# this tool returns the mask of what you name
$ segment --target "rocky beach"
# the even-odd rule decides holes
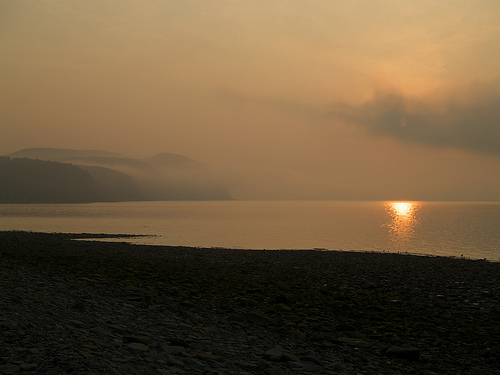
[[[0,232],[0,374],[391,374],[499,374],[500,363],[500,263],[476,260],[394,254],[309,250],[242,250],[132,245],[124,242],[85,241],[97,235],[16,232]]]

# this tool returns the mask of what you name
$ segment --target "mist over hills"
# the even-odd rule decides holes
[[[45,148],[28,148],[26,149],[20,150],[10,154],[4,155],[13,158],[25,158],[45,160],[59,161],[66,158],[91,157],[127,157],[121,154],[111,152],[96,150],[79,150],[67,149]]]
[[[136,159],[123,155],[106,151],[38,148],[23,149],[0,158],[0,203],[66,203],[108,201],[177,200],[227,200],[232,198],[222,180],[212,168],[182,155],[163,153],[144,159]]]

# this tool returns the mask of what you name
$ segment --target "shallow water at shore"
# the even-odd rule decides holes
[[[399,252],[473,258],[500,261],[500,203],[470,202],[352,202],[330,201],[222,201],[218,202],[128,202],[61,205],[0,205],[0,229],[5,230],[19,230],[72,233],[110,233],[145,234],[154,236],[125,240],[134,243],[162,245],[263,249],[328,249]]]

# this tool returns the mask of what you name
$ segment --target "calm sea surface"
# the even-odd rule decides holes
[[[260,249],[320,249],[402,252],[474,258],[500,261],[500,202],[353,202],[331,201],[219,201],[215,202],[132,202],[84,204],[0,205],[0,230],[24,230],[50,232],[143,234],[156,235],[152,237],[133,239],[127,242],[150,244]]]

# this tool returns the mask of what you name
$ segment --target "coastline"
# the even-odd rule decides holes
[[[415,202],[420,208],[415,207],[417,223],[407,216],[391,219],[393,211],[389,212],[385,202],[301,201],[266,201],[190,202],[164,201],[78,205],[5,205],[0,222],[5,230],[20,230],[42,232],[87,233],[121,233],[151,235],[136,239],[130,238],[126,240],[135,244],[200,247],[218,247],[240,249],[312,249],[319,248],[345,250],[404,252],[445,256],[453,256],[500,261],[498,242],[499,205],[487,205],[452,203]]]
[[[38,313],[25,308],[45,292],[47,300],[65,300],[64,309],[55,308],[46,320],[69,330],[88,330],[90,334],[84,336],[91,344],[73,340],[64,355],[75,373],[85,373],[95,362],[107,367],[106,357],[97,354],[111,351],[106,344],[114,342],[117,353],[129,353],[128,361],[108,361],[115,365],[105,371],[132,371],[136,373],[189,373],[252,374],[323,373],[413,373],[420,374],[447,373],[494,374],[500,365],[500,264],[475,260],[388,253],[305,250],[243,250],[133,245],[122,242],[74,241],[87,235],[16,232],[0,232],[0,268],[2,272],[2,288],[4,317],[0,323],[8,333],[15,329],[37,332],[30,326]],[[114,330],[110,321],[120,321],[123,314],[114,315],[108,301],[130,305],[129,309],[143,316],[142,327],[128,328],[125,321],[117,325],[123,328]],[[20,367],[32,342],[26,337],[24,356],[8,348],[11,343],[8,336],[0,345],[1,366]],[[60,367],[43,356],[33,354],[36,364],[31,373],[61,373]],[[149,337],[146,350],[130,349],[126,336]],[[107,319],[94,319],[92,309],[105,305]],[[395,353],[391,348],[414,348],[413,357]],[[96,341],[91,331],[97,327],[110,334]],[[36,283],[29,284],[30,278],[54,287],[34,290]],[[15,304],[16,288],[26,292],[20,303]],[[88,310],[72,309],[80,301]],[[93,296],[89,299],[79,296],[80,291]],[[183,347],[178,354],[172,353],[173,347]],[[157,321],[176,322],[167,327]],[[72,328],[72,320],[84,324]],[[187,330],[179,328],[181,319]],[[89,351],[85,345],[97,348]]]

